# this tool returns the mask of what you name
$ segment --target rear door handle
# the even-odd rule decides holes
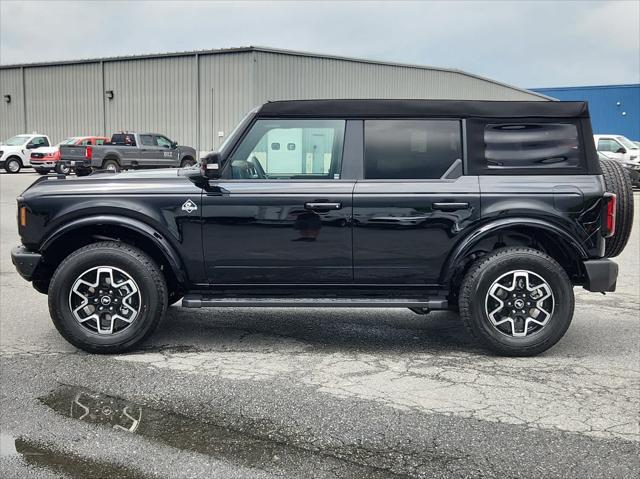
[[[308,210],[321,210],[325,211],[332,210],[338,210],[342,208],[342,204],[339,202],[332,203],[330,202],[308,202],[303,206]]]
[[[432,210],[453,211],[465,209],[469,209],[470,207],[469,203],[465,202],[437,202],[432,204]]]

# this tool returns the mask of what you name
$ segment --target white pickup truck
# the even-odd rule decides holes
[[[599,156],[609,159],[615,160],[621,163],[630,175],[633,185],[640,187],[640,149],[638,145],[622,135],[604,134],[594,135],[594,140]]]
[[[18,173],[24,167],[31,167],[30,158],[31,154],[31,150],[42,147],[50,146],[50,141],[48,136],[40,134],[34,133],[32,134],[23,134],[17,135],[5,141],[0,144],[0,168],[4,168],[7,173]]]

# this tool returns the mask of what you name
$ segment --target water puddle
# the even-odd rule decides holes
[[[65,475],[76,479],[97,478],[105,479],[109,478],[128,479],[144,479],[143,475],[129,469],[112,464],[91,460],[59,451],[47,444],[38,443],[22,437],[15,438],[4,432],[0,434],[0,457],[5,458],[15,457],[20,459],[30,466],[43,467],[56,473]]]
[[[334,476],[357,478],[394,477],[390,470],[361,464],[320,451],[312,451],[282,441],[267,439],[190,418],[183,415],[139,405],[122,399],[71,386],[61,385],[40,401],[62,415],[79,420],[119,430],[124,434],[136,434],[166,445],[207,455],[234,463],[288,476],[305,477],[313,470],[314,477]]]

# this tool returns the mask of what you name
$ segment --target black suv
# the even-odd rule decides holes
[[[585,102],[503,102],[431,100],[312,100],[269,102],[249,113],[220,147],[192,168],[121,173],[104,172],[77,179],[42,177],[17,198],[20,245],[11,254],[19,273],[49,298],[50,315],[61,334],[80,349],[100,353],[120,352],[137,346],[155,330],[171,304],[182,298],[182,307],[405,307],[422,314],[434,310],[458,310],[469,331],[494,352],[507,355],[535,355],[554,345],[568,329],[574,311],[574,285],[598,292],[615,291],[618,265],[606,258],[621,252],[630,234],[632,202],[628,177],[616,163],[598,161]]]

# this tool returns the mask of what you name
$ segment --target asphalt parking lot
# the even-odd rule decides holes
[[[640,466],[640,249],[637,207],[633,236],[621,257],[618,292],[604,296],[577,290],[577,304],[572,326],[561,343],[538,357],[516,359],[493,357],[477,347],[453,314],[416,315],[408,310],[218,309],[185,310],[173,305],[164,324],[140,352],[114,356],[95,356],[77,351],[60,337],[49,320],[47,300],[19,277],[11,264],[10,250],[17,242],[15,197],[38,176],[29,172],[16,175],[0,174],[0,293],[1,443],[0,468],[3,477],[189,478],[210,477],[580,477],[638,477]]]

